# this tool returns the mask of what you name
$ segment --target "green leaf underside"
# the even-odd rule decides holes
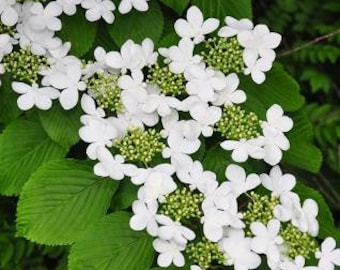
[[[130,181],[130,179],[124,178],[123,180],[119,182],[119,186],[115,195],[113,199],[112,198],[111,206],[113,209],[113,211],[118,211],[123,210],[131,206],[133,202],[137,199],[137,193],[139,188]]]
[[[90,224],[95,223],[106,214],[111,199],[118,186],[117,182],[95,176],[93,173],[92,163],[81,161],[67,159],[52,162],[41,167],[32,176],[24,187],[18,204],[17,223],[17,234],[35,242],[54,245],[59,244],[68,244],[73,243],[81,232],[87,228]]]
[[[322,156],[321,152],[313,143],[313,129],[311,124],[304,112],[299,111],[291,115],[292,116],[294,123],[293,129],[287,133],[287,137],[290,142],[290,149],[284,153],[283,158],[283,162],[295,167],[297,167],[314,173],[318,172],[321,166],[322,160]]]
[[[316,201],[318,205],[319,209],[318,217],[317,218],[319,222],[320,228],[318,238],[324,239],[330,236],[334,238],[338,241],[340,241],[340,232],[339,228],[336,228],[332,214],[326,202],[322,196],[319,192],[311,188],[306,186],[300,181],[298,181],[294,189],[294,191],[298,194],[302,202],[307,199],[312,199]]]
[[[1,94],[0,103],[0,122],[6,124],[10,123],[12,121],[18,117],[22,112],[18,107],[17,105],[17,101],[18,95],[12,90],[11,83],[9,76],[3,75],[2,74],[1,79],[2,84],[0,88],[0,96]]]
[[[50,110],[46,111],[39,111],[40,120],[46,132],[52,140],[56,142],[67,150],[73,145],[79,141],[79,130],[81,126],[80,117],[83,113],[79,105],[72,110],[64,111],[59,104],[55,104]]]
[[[76,243],[72,246],[69,258],[69,270],[81,270],[85,269],[102,270],[148,270],[153,262],[154,252],[152,245],[152,238],[144,232],[137,232],[132,230],[129,226],[130,213],[119,212],[109,215],[104,218],[82,234]]]
[[[179,15],[181,15],[185,9],[188,5],[189,4],[189,0],[179,0],[181,1],[175,0],[161,0],[162,3],[175,11]]]
[[[62,15],[61,18],[63,27],[61,31],[56,33],[64,42],[69,41],[72,45],[71,49],[69,53],[70,54],[80,57],[87,53],[91,48],[93,44],[96,37],[97,29],[97,23],[87,21],[85,17],[84,12],[78,12],[72,16]]]
[[[222,25],[226,16],[232,16],[239,19],[244,18],[252,18],[252,6],[250,0],[236,0],[238,1],[232,0],[193,0],[190,2],[200,8],[203,13],[205,18],[214,17],[220,19]]]
[[[162,34],[164,21],[162,12],[161,11],[159,5],[156,1],[149,1],[149,10],[146,12],[141,12],[134,10],[126,14],[116,14],[115,22],[111,25],[107,26],[109,33],[117,45],[120,47],[129,39],[133,39],[132,40],[137,43],[141,43],[145,38],[150,38],[156,45],[159,40]]]
[[[44,131],[37,119],[18,119],[7,126],[0,138],[0,193],[4,195],[18,195],[21,191],[22,187],[29,178],[32,173],[41,165],[49,161],[62,158],[66,155],[66,150],[51,140]]]

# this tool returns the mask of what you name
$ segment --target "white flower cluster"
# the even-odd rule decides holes
[[[261,264],[261,257],[266,256],[268,266],[272,269],[308,269],[331,270],[340,263],[340,250],[336,249],[334,239],[328,237],[319,248],[314,238],[318,235],[319,227],[317,219],[318,207],[315,201],[308,199],[303,202],[293,191],[296,181],[293,175],[283,174],[277,164],[282,160],[282,151],[288,150],[290,146],[285,133],[292,129],[293,122],[276,103],[267,109],[266,119],[260,120],[254,112],[246,112],[241,106],[247,99],[246,90],[238,89],[240,81],[238,74],[250,75],[255,83],[260,84],[265,81],[265,72],[270,70],[275,59],[274,49],[279,45],[281,38],[279,34],[270,32],[265,25],[255,25],[247,19],[238,20],[226,16],[226,25],[219,29],[216,36],[212,34],[219,26],[219,20],[212,18],[204,20],[202,12],[195,6],[188,9],[186,19],[178,19],[175,24],[175,31],[181,39],[177,45],[155,51],[153,41],[147,38],[139,45],[128,39],[119,50],[107,52],[99,46],[94,52],[95,61],[85,64],[75,56],[68,55],[71,44],[62,42],[53,35],[61,28],[60,13],[73,14],[78,4],[87,9],[86,18],[95,21],[102,17],[108,22],[113,21],[112,11],[115,7],[110,0],[52,1],[44,7],[39,3],[26,2],[22,5],[6,0],[0,11],[2,23],[9,25],[16,25],[16,35],[0,34],[0,58],[11,54],[14,44],[19,43],[22,49],[30,48],[30,53],[22,52],[26,60],[31,59],[41,81],[34,80],[30,85],[22,81],[12,82],[13,90],[21,95],[18,99],[19,109],[27,110],[35,106],[44,111],[52,106],[51,100],[59,98],[61,106],[66,110],[74,108],[80,101],[84,114],[80,120],[83,125],[79,131],[81,139],[88,144],[87,151],[88,158],[99,161],[94,167],[94,174],[119,180],[129,177],[139,188],[136,201],[132,205],[133,215],[129,223],[133,230],[145,230],[155,238],[153,245],[158,254],[158,266],[166,267],[172,264],[179,267],[185,264],[185,253],[190,260],[192,270],[207,269],[211,266],[221,265],[234,266],[236,270],[255,269]],[[223,138],[220,147],[230,152],[234,162],[244,162],[249,158],[260,159],[273,166],[269,174],[248,174],[238,165],[230,164],[225,171],[225,179],[217,179],[214,172],[204,170],[203,164],[194,158],[204,147],[202,142],[216,139],[216,132]],[[134,8],[144,12],[148,7],[146,0],[122,0],[119,6],[120,12],[125,13]],[[319,260],[318,266],[305,266],[305,261],[312,255]],[[6,63],[0,69],[0,73],[6,71]]]
[[[36,55],[44,55],[52,60],[65,57],[70,47],[70,43],[62,44],[61,40],[55,36],[55,32],[61,30],[62,24],[58,17],[63,13],[69,16],[74,15],[77,10],[77,5],[81,5],[82,8],[86,9],[85,16],[88,21],[93,22],[102,19],[111,24],[115,21],[113,12],[116,8],[112,0],[59,0],[51,1],[45,6],[38,1],[24,1],[24,2],[12,0],[0,0],[0,27],[14,28],[12,33],[7,33],[0,30],[0,74],[6,73],[2,62],[3,56],[11,53],[13,49],[13,45],[18,44],[24,49],[29,48],[32,53]],[[148,11],[148,0],[121,0],[118,9],[120,13],[125,14],[131,11],[133,8],[139,11]],[[34,101],[42,95],[42,99],[54,99],[56,95],[42,94],[38,94],[34,96],[28,94],[29,91],[25,91],[21,88],[14,91],[30,97],[30,103],[33,102],[32,106],[26,105],[21,109],[26,110],[34,105],[38,105]],[[40,109],[48,107],[46,102]],[[37,86],[26,86],[25,88],[33,88]]]

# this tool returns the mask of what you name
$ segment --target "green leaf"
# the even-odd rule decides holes
[[[149,4],[149,10],[146,12],[141,12],[134,10],[126,14],[116,14],[115,22],[111,25],[107,25],[109,33],[115,42],[119,47],[123,45],[128,39],[132,39],[135,43],[140,43],[146,38],[151,38],[155,45],[159,40],[163,30],[164,19],[158,3],[155,1],[150,1]]]
[[[69,41],[73,44],[69,53],[79,57],[82,56],[91,49],[92,46],[96,37],[97,29],[97,23],[87,21],[85,17],[84,12],[77,12],[74,16],[61,15],[62,25],[63,25],[62,29],[58,34],[64,42]]]
[[[174,0],[161,0],[161,2],[170,8],[177,12],[178,15],[181,15],[188,5],[189,4],[189,0],[180,0],[182,1]]]
[[[290,142],[290,149],[283,153],[283,162],[288,164],[314,173],[318,172],[321,166],[322,160],[322,156],[321,152],[313,143],[313,130],[312,126],[307,117],[303,111],[299,111],[291,115],[294,122],[293,129],[287,133],[287,137]]]
[[[112,200],[111,205],[113,211],[118,211],[123,210],[131,206],[133,202],[137,199],[138,186],[134,185],[129,179],[125,178],[124,177],[124,181],[120,181],[118,189],[115,195]]]
[[[47,164],[36,171],[24,187],[18,204],[17,219],[17,234],[26,238],[32,241],[44,244],[69,244],[75,241],[79,234],[81,234],[90,224],[95,223],[106,214],[112,196],[119,184],[114,181],[98,177],[93,174],[93,164],[85,161],[69,160],[59,160]]]
[[[66,155],[66,151],[60,146],[49,138],[36,118],[32,119],[23,118],[25,119],[18,119],[7,126],[0,138],[0,193],[6,195],[15,195],[19,194],[24,184],[29,178],[32,173],[41,165],[49,161],[62,158]]]
[[[257,84],[248,76],[240,76],[241,85],[239,89],[243,89],[248,96],[248,92],[255,100],[255,98],[265,105],[266,109],[267,109],[274,104],[278,104],[282,107],[284,111],[295,111],[302,107],[304,103],[304,98],[299,92],[300,88],[296,81],[288,74],[284,71],[282,67],[276,64],[274,64],[273,68],[266,74],[266,78],[265,82],[261,84]],[[252,102],[250,99],[246,102]]]
[[[80,117],[83,113],[79,105],[72,110],[64,111],[59,104],[55,104],[50,110],[44,111],[39,111],[40,120],[46,132],[52,140],[56,142],[62,146],[67,150],[73,145],[79,141],[79,130],[81,126]]]
[[[0,96],[1,94],[0,103],[0,122],[6,124],[10,123],[10,122],[18,117],[22,112],[18,107],[17,105],[17,101],[18,95],[12,90],[11,83],[9,76],[1,76],[2,86],[1,84],[0,91]]]
[[[226,16],[232,16],[238,18],[238,19],[243,18],[252,18],[252,6],[250,0],[236,0],[238,1],[232,0],[192,0],[191,3],[199,7],[202,11],[205,17],[214,17],[220,19],[221,23],[223,23]]]
[[[72,270],[96,269],[100,270],[104,269],[117,270],[148,270],[153,262],[154,252],[152,245],[152,238],[144,232],[137,232],[132,230],[129,226],[130,215],[127,213],[119,212],[107,216],[82,234],[75,244],[72,246],[69,257],[69,269]]]
[[[322,196],[319,192],[309,187],[298,181],[294,189],[294,191],[301,197],[301,202],[309,198],[314,200],[317,202],[319,209],[318,217],[317,218],[319,223],[320,229],[318,237],[324,239],[329,236],[333,237],[338,241],[340,241],[340,229],[335,226],[333,217],[331,212],[326,202]]]

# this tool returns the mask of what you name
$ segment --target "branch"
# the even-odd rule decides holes
[[[280,54],[279,53],[279,57],[286,56],[296,52],[305,48],[321,41],[325,39],[327,39],[333,36],[340,34],[340,28],[339,28],[333,32],[327,34],[322,36],[317,37],[314,39],[306,43],[289,50],[284,52]]]

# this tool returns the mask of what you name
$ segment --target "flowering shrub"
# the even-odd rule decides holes
[[[17,235],[38,243],[50,245],[72,245],[68,263],[69,269],[158,269],[151,267],[197,269],[225,269],[226,265],[238,269],[259,269],[266,265],[271,269],[311,269],[330,270],[339,265],[340,249],[336,249],[336,240],[340,238],[326,204],[319,194],[299,182],[288,170],[293,167],[313,172],[319,169],[321,158],[318,150],[312,143],[311,131],[306,119],[298,113],[286,114],[298,110],[304,102],[295,81],[274,61],[282,37],[262,24],[254,25],[251,19],[250,2],[217,1],[221,8],[215,19],[216,7],[203,0],[177,2],[167,0],[157,1],[135,0],[121,0],[118,7],[117,21],[114,16],[115,4],[110,0],[52,1],[47,3],[5,0],[0,6],[1,20],[0,31],[0,72],[4,73],[2,89],[8,97],[1,111],[1,121],[5,126],[0,138],[1,179],[0,192],[5,195],[19,195],[17,214]],[[163,10],[170,9],[185,16],[174,21],[173,32],[164,25]],[[86,10],[84,14],[76,9],[78,4]],[[282,160],[284,170],[278,165]]]

